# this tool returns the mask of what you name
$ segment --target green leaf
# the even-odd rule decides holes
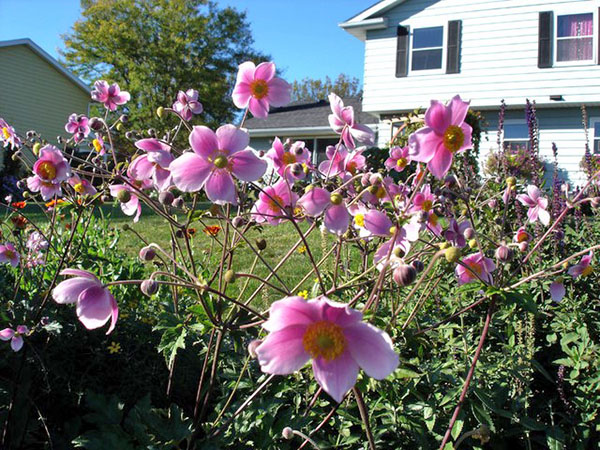
[[[538,310],[537,306],[531,297],[515,291],[510,292],[506,292],[505,297],[508,302],[516,304],[525,310],[533,314],[537,314]]]
[[[394,372],[394,376],[397,378],[418,378],[422,376],[422,374],[420,374],[414,371],[407,369],[403,368],[399,368]]]
[[[166,328],[161,338],[161,340],[158,346],[158,351],[163,353],[167,362],[167,365],[170,367],[177,353],[178,349],[185,349],[185,339],[187,335],[187,329],[180,324],[170,328]]]

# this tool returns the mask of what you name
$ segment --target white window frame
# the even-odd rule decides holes
[[[558,8],[554,10],[553,26],[554,33],[552,45],[553,47],[553,58],[554,66],[574,66],[597,65],[598,44],[598,8],[591,5],[580,6],[571,4],[568,7]],[[592,42],[592,59],[579,61],[558,61],[558,16],[585,14],[592,13],[592,23],[593,27]]]
[[[527,123],[526,119],[508,119],[504,121],[504,126],[502,132],[502,143],[504,148],[505,142],[516,142],[527,141],[527,147],[530,143],[529,131],[527,132],[527,136],[523,139],[505,139],[505,131],[504,127],[507,125],[525,125],[526,129],[529,130]],[[501,151],[505,151],[502,147]]]
[[[410,23],[409,45],[408,70],[408,74],[421,75],[437,75],[446,73],[447,57],[447,21],[444,23],[433,23],[430,21],[425,22]],[[442,36],[442,52],[441,67],[438,69],[414,70],[412,69],[413,55],[413,46],[414,32],[416,29],[427,28],[436,28],[441,27],[443,31]],[[427,48],[418,49],[416,51],[440,48],[438,47]]]
[[[592,155],[600,155],[600,150],[597,154],[594,150],[595,150],[595,145],[594,145],[596,140],[600,141],[600,136],[596,137],[595,134],[595,126],[596,124],[600,124],[600,117],[592,117],[594,118],[590,118],[590,122],[588,130],[588,139],[591,139],[590,151]]]

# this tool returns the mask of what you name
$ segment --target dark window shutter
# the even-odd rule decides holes
[[[461,36],[461,29],[462,21],[458,20],[448,21],[447,54],[447,62],[446,73],[460,73],[460,58]]]
[[[553,29],[553,12],[551,11],[539,12],[539,30],[538,53],[538,68],[547,68],[552,67],[552,51]]]
[[[396,72],[396,77],[406,77],[408,72],[408,63],[409,29],[408,27],[398,26],[397,31],[397,49]]]

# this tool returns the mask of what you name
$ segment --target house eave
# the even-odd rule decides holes
[[[329,136],[334,137],[338,135],[328,126],[319,126],[317,127],[289,127],[275,128],[253,129],[248,130],[250,137],[261,137],[282,136],[305,137],[313,136],[322,137],[327,137]],[[377,130],[377,124],[365,124],[367,126],[375,131]]]
[[[380,14],[396,6],[405,2],[407,0],[382,0],[371,6],[354,16],[345,21],[344,23],[356,23],[364,21],[372,17],[373,15]]]
[[[366,41],[366,35],[368,30],[374,30],[383,29],[387,28],[388,24],[387,18],[381,17],[378,18],[368,19],[357,22],[344,22],[337,25],[362,41]]]

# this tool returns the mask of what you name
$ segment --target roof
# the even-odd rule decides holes
[[[256,134],[266,135],[271,130],[276,134],[281,130],[299,131],[306,132],[314,132],[317,134],[321,134],[326,131],[332,132],[329,125],[328,116],[332,113],[328,100],[320,100],[316,102],[304,101],[293,102],[284,107],[275,108],[271,109],[267,118],[263,119],[253,117],[246,120],[243,126],[249,130],[251,135]],[[350,97],[342,99],[345,105],[353,107],[355,112],[355,119],[358,123],[367,124],[378,124],[378,118],[374,115],[362,111],[362,105],[361,98],[357,97]]]
[[[382,0],[343,22],[338,25],[351,34],[364,41],[366,38],[366,31],[369,30],[382,29],[387,28],[387,19],[384,17],[372,17],[378,15],[405,2],[406,0]]]
[[[28,38],[21,39],[4,41],[0,41],[0,48],[20,45],[24,45],[30,48],[35,53],[51,65],[80,88],[88,94],[92,91],[90,87],[60,64],[60,63],[30,39]]]

